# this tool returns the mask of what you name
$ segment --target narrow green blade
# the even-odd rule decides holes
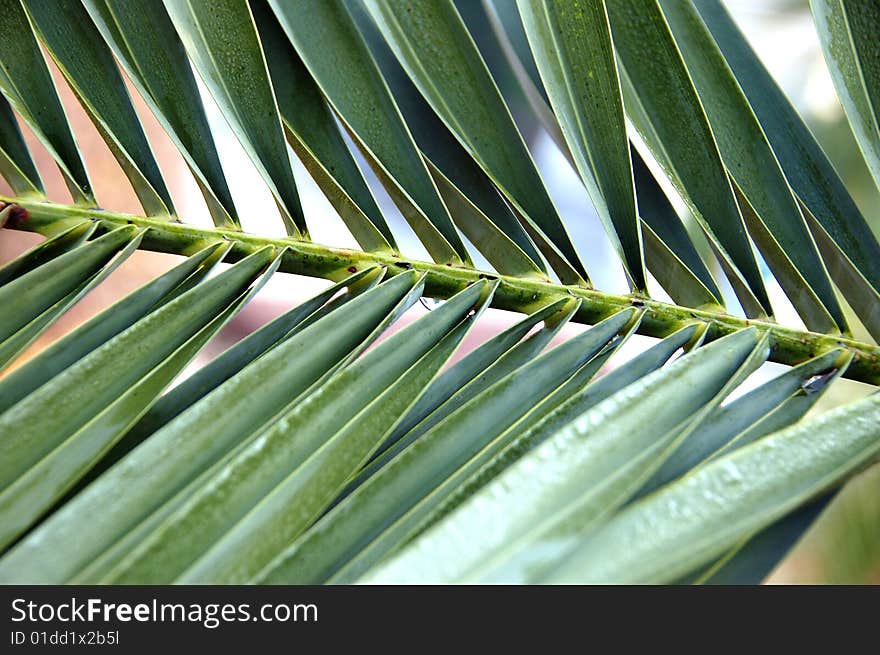
[[[204,249],[173,269],[127,296],[50,346],[22,366],[13,371],[0,380],[0,414],[8,408],[50,380],[72,364],[130,326],[145,315],[170,292],[193,273],[218,246],[214,245]]]
[[[627,97],[627,111],[641,135],[701,224],[715,237],[719,249],[741,275],[765,314],[772,315],[772,310],[753,251],[715,140],[699,98],[657,1],[609,0],[607,7],[615,46],[625,74],[624,87],[631,84],[634,97]]]
[[[479,358],[464,360],[448,372],[449,378],[444,376],[437,380],[438,392],[455,379],[461,380],[461,384],[451,389],[452,394],[436,406],[423,405],[418,412],[429,412],[408,430],[403,429],[405,425],[410,425],[418,416],[413,412],[395,431],[371,463],[360,474],[352,486],[367,478],[428,431],[497,382],[538,356],[568,322],[578,309],[580,302],[568,300],[552,304],[535,314],[545,316],[543,327],[522,342],[512,347],[495,361],[491,361],[484,369],[475,370],[472,377],[465,379],[464,375]],[[439,394],[430,396],[433,403],[444,396]]]
[[[342,0],[303,0],[293,3],[269,0],[279,22],[326,98],[368,159],[391,196],[433,259],[441,263],[469,263],[469,257],[394,101],[380,73]]]
[[[698,253],[681,221],[667,197],[640,155],[635,148],[631,148],[631,153],[639,214],[644,224],[643,230],[646,260],[650,270],[674,301],[688,307],[699,307],[705,304],[712,304],[723,307],[723,298],[715,280]]]
[[[399,61],[428,102],[459,141],[527,221],[553,245],[584,280],[589,278],[581,262],[505,103],[451,0],[426,3],[408,3],[396,0],[369,0],[364,4]],[[567,278],[563,283],[578,283]]]
[[[239,224],[235,209],[220,163],[196,83],[184,49],[162,4],[153,0],[122,1],[118,0],[83,0],[83,4],[103,37],[115,54],[126,73],[184,158],[202,191],[215,225],[230,228]]]
[[[550,523],[566,519],[565,509],[578,508],[585,494],[594,495],[606,490],[637,461],[652,455],[658,436],[673,430],[713,398],[754,351],[757,340],[755,330],[745,330],[700,348],[670,366],[649,375],[593,407],[506,470],[454,512],[364,579],[370,582],[460,581],[484,574],[496,550],[507,548]]]
[[[1,0],[0,7],[6,29],[6,36],[0,43],[0,89],[22,118],[56,161],[73,199],[78,204],[95,204],[91,186],[83,161],[63,107],[59,99],[47,65],[21,3],[17,0]]]
[[[132,238],[120,252],[113,257],[93,275],[84,280],[80,285],[69,294],[0,344],[0,370],[20,354],[72,307],[107,278],[122,263],[138,248],[146,231],[142,229]]]
[[[35,31],[46,46],[53,59],[127,175],[145,211],[150,215],[163,216],[173,215],[174,209],[169,193],[111,52],[79,0],[24,0],[23,4]]]
[[[705,109],[723,160],[734,181],[734,190],[741,191],[745,201],[740,200],[740,208],[752,235],[777,279],[809,329],[822,332],[847,330],[846,321],[821,258],[795,198],[763,131],[736,79],[693,5],[685,2],[661,0],[660,4]]]
[[[832,491],[803,506],[746,541],[717,563],[695,581],[700,584],[723,585],[756,585],[762,583],[765,579],[788,554],[792,548],[815,521],[836,495],[837,491]]]
[[[308,232],[293,174],[276,101],[259,38],[247,0],[217,0],[207,3],[190,0],[164,0],[165,7],[186,51],[234,133],[276,200],[288,235],[307,238]]]
[[[337,128],[332,111],[327,105],[318,86],[286,36],[265,0],[259,0],[250,4],[266,58],[287,140],[361,247],[370,251],[389,251],[396,248],[393,236],[362,174]]]
[[[341,289],[349,286],[351,291],[342,298],[349,298],[375,285],[381,278],[383,270],[375,268],[369,268],[358,272],[287,312],[241,340],[174,388],[173,393],[168,393],[155,403],[136,425],[131,429],[108,457],[115,461],[181,413],[250,364],[320,315],[319,308],[330,308],[332,304],[324,304]]]
[[[199,330],[196,322],[182,337],[183,344],[167,358],[77,431],[46,453],[14,482],[0,492],[0,513],[7,528],[22,531],[32,524],[79,479],[114,444],[209,341],[253,296],[277,269],[281,258],[277,259],[252,287],[237,298],[216,317]]]
[[[327,514],[284,555],[275,574],[291,582],[322,582],[333,576],[335,581],[348,581],[382,554],[391,544],[380,542],[375,549],[364,549],[471,458],[528,411],[534,401],[542,399],[603,348],[630,319],[632,310],[618,313],[591,330],[570,340],[506,376],[451,414],[401,453]]]
[[[750,47],[746,39],[718,0],[694,0],[694,4],[736,77],[768,139],[791,187],[806,208],[804,213],[832,277],[857,314],[875,337],[880,336],[880,313],[875,302],[869,302],[880,294],[880,245],[825,154],[803,121]]]
[[[382,74],[413,135],[415,141],[422,153],[432,177],[457,226],[500,273],[523,277],[538,277],[546,280],[543,261],[535,245],[490,179],[456,139],[415,87],[376,28],[363,5],[349,2],[348,7]]]
[[[880,395],[875,395],[826,413],[814,420],[800,423],[711,462],[624,511],[604,526],[581,546],[547,581],[552,582],[661,582],[675,580],[721,555],[742,540],[839,483],[849,473],[870,461],[880,452]]]
[[[69,477],[83,472],[81,468],[107,442],[119,437],[124,430],[145,408],[144,403],[149,403],[198,350],[187,350],[186,355],[175,359],[161,372],[154,371],[197,332],[214,321],[269,263],[272,250],[267,248],[257,252],[220,275],[179,297],[116,336],[0,415],[3,463],[0,467],[0,511],[4,516],[0,542],[6,545],[48,506],[27,500],[34,494],[47,504],[59,496],[73,479]],[[59,449],[72,444],[84,459],[55,457]],[[76,437],[84,430],[88,434],[81,443]],[[87,445],[93,437],[99,445]],[[46,405],[54,408],[53,412],[45,412]],[[47,469],[54,469],[55,475],[47,475]]]
[[[876,43],[880,29],[880,7],[876,2],[852,0],[811,0],[810,4],[824,54],[839,96],[847,115],[851,127],[876,184],[880,189],[880,64],[876,52]]]
[[[257,359],[144,441],[46,520],[0,560],[0,579],[39,579],[45,581],[68,581],[92,564],[93,575],[99,577],[113,565],[112,558],[101,560],[103,555],[154,512],[243,441],[247,439],[346,358],[369,345],[391,318],[415,301],[422,288],[414,271],[399,275],[348,302],[337,311],[317,321],[273,349],[272,356]],[[66,552],[64,560],[46,556],[64,545]],[[114,490],[124,487],[127,493],[120,498]],[[88,519],[90,530],[83,534],[81,527]],[[117,501],[108,505],[107,497],[114,497]],[[249,393],[259,387],[260,394]]]
[[[301,508],[297,500],[298,479],[290,480],[315,452],[390,386],[464,318],[485,290],[485,281],[466,290],[430,314],[392,336],[356,362],[339,371],[322,386],[215,467],[211,475],[173,515],[169,517],[110,573],[104,581],[155,582],[164,581],[242,582],[258,572],[285,545],[300,532],[311,513],[285,520],[290,506]],[[168,534],[187,535],[186,539],[168,540]],[[373,438],[380,439],[389,425]],[[224,511],[217,513],[218,502]],[[386,414],[385,420],[395,420]]]
[[[753,427],[783,407],[793,394],[800,392],[811,400],[809,404],[798,404],[798,414],[788,413],[787,418],[790,423],[802,416],[819,397],[826,384],[819,389],[808,387],[811,379],[843,367],[848,363],[841,350],[833,350],[800,365],[773,379],[726,406],[717,409],[700,428],[679,444],[675,451],[638,492],[637,497],[644,496],[693,469],[702,462],[748,435]],[[753,439],[760,435],[752,435]]]
[[[6,339],[74,290],[106,264],[115,254],[129,243],[138,230],[132,226],[125,226],[54,258],[50,261],[0,286],[0,305],[5,309],[0,318],[0,342]]]
[[[5,97],[0,96],[0,174],[17,196],[26,197],[43,197],[45,193],[40,175],[31,156],[12,110]]]
[[[5,284],[29,272],[60,255],[82,244],[93,234],[96,224],[91,221],[83,221],[52,236],[31,249],[0,267],[0,286]]]
[[[605,228],[617,250],[634,291],[646,292],[646,281],[633,178],[622,99],[605,4],[584,0],[518,0],[517,4],[534,57],[556,116],[584,184],[588,190]]]

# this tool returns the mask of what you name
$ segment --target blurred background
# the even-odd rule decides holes
[[[880,199],[850,131],[823,58],[806,0],[726,0],[726,5],[752,45],[820,141],[875,233],[880,233]],[[786,560],[767,580],[772,583],[880,583],[880,464],[854,478],[836,498]],[[486,50],[486,59],[496,76],[550,191],[590,272],[596,288],[621,294],[628,291],[623,272],[576,173],[532,115],[521,91],[501,79],[502,69]],[[245,230],[256,234],[284,236],[282,225],[271,196],[206,92],[204,99],[227,178]],[[142,212],[133,191],[106,145],[65,84],[58,70],[52,70],[102,207],[137,214]],[[65,333],[173,265],[177,257],[138,251],[26,352],[19,364]],[[191,372],[256,328],[328,285],[325,281],[289,275],[276,275],[266,288],[214,340],[187,372]],[[134,89],[129,88],[182,220],[205,227],[212,225],[202,196],[183,160]],[[292,156],[300,195],[313,240],[333,246],[358,247],[304,167]],[[427,254],[367,166],[362,167],[402,251],[412,258],[428,259]],[[50,200],[69,203],[70,197],[50,157],[22,123],[22,130],[40,169]],[[517,321],[518,315],[490,309],[465,341],[457,356]],[[840,379],[812,411],[819,412],[870,393],[873,387]],[[4,229],[0,234],[0,265],[39,242],[41,236]],[[765,266],[766,281],[780,324],[803,326]],[[634,336],[610,364],[618,367],[650,343],[649,339]],[[749,379],[742,392],[779,372],[780,366],[768,364]],[[490,25],[473,21],[470,25],[479,45],[492,37]],[[480,0],[456,0],[466,20]],[[404,316],[404,323],[430,308],[427,301]],[[557,338],[566,339],[584,328],[571,324]],[[655,283],[650,290],[657,299],[669,299]],[[475,264],[486,269],[491,267],[477,254]],[[0,194],[12,193],[0,180]],[[731,308],[738,306],[732,294],[727,297]]]

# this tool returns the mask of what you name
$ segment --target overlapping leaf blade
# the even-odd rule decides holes
[[[97,316],[53,344],[38,355],[0,380],[0,414],[8,408],[50,380],[69,366],[141,318],[171,291],[194,273],[218,246],[209,246],[165,274],[124,298]]]
[[[499,272],[520,277],[537,277],[546,279],[543,261],[536,247],[490,179],[456,139],[423,98],[398,62],[361,4],[349,3],[349,9],[403,115],[417,145],[421,151],[433,179],[457,226]]]
[[[259,0],[250,4],[259,34],[279,108],[284,129],[290,144],[363,249],[375,251],[392,250],[395,246],[394,239],[368,186],[337,128],[332,112],[325,102],[320,90],[281,28],[265,0]]]
[[[418,538],[399,554],[367,576],[366,580],[372,582],[460,581],[484,574],[496,552],[565,517],[565,511],[576,507],[592,494],[609,492],[616,482],[626,485],[628,480],[615,480],[647,455],[658,456],[651,444],[660,435],[672,431],[719,392],[755,349],[757,339],[754,330],[746,330],[695,351],[672,366],[649,375],[593,407],[513,465],[439,524]],[[479,539],[460,539],[463,534],[480,535]],[[644,423],[644,415],[651,415],[650,427]],[[679,393],[679,388],[693,390],[688,394]],[[626,412],[619,411],[623,405],[631,409]],[[637,405],[641,411],[631,411]]]
[[[12,335],[0,343],[0,368],[5,366],[19,355],[41,335],[70,308],[101,283],[138,248],[146,230],[140,230],[125,246],[119,253],[114,256],[95,273],[87,277],[72,291]]]
[[[163,367],[168,357],[217,318],[269,263],[272,250],[267,248],[257,252],[223,274],[171,302],[111,339],[0,415],[3,461],[0,471],[0,510],[4,517],[0,539],[6,545],[46,508],[37,502],[25,502],[29,493],[41,494],[47,482],[52,488],[42,502],[52,502],[73,479],[59,475],[47,476],[44,468],[51,469],[59,447],[66,446],[83,430],[97,429],[107,439],[121,436],[120,432],[142,411],[143,395],[135,392],[140,384],[159,386],[148,398],[155,397],[170,380],[169,375],[180,370],[195,353],[190,351],[152,380],[156,367]],[[133,404],[120,416],[113,416],[129,395],[134,395]],[[53,412],[44,411],[45,406],[53,406]],[[82,469],[69,470],[70,477]],[[169,332],[158,330],[156,326],[164,326]],[[62,458],[60,466],[67,467]]]
[[[880,8],[876,3],[841,0],[811,0],[811,9],[826,59],[840,99],[843,105],[857,141],[876,183],[880,188],[880,63],[876,55],[876,41],[880,26]]]
[[[115,54],[130,79],[182,154],[202,191],[215,224],[221,227],[236,227],[239,223],[202,104],[197,85],[182,45],[162,4],[151,0],[120,1],[116,0],[84,0],[83,4],[103,37]],[[145,29],[142,21],[148,22],[149,28]]]
[[[721,293],[696,251],[679,219],[638,153],[631,147],[631,157],[636,188],[638,211],[647,228],[642,227],[645,263],[664,288],[676,302],[689,306],[722,305]],[[551,111],[548,98],[528,46],[528,41],[518,12],[508,3],[498,5],[490,0],[486,5],[488,21],[500,43],[500,47],[533,111],[574,168],[574,159],[562,134],[556,117]]]
[[[816,331],[847,330],[846,320],[839,305],[826,270],[794,196],[757,119],[740,87],[696,10],[690,3],[661,0],[660,4],[704,107],[723,160],[743,198],[740,207],[752,235],[778,280],[809,328]],[[757,221],[748,221],[753,214]]]
[[[270,190],[277,203],[289,235],[307,237],[308,233],[282,129],[276,101],[259,38],[247,0],[219,0],[209,3],[187,0],[167,0],[164,4],[186,51],[239,141]]]
[[[780,518],[804,502],[839,483],[843,476],[880,454],[880,395],[875,395],[826,413],[814,420],[795,425],[710,463],[621,513],[583,544],[547,581],[588,582],[659,582],[675,580],[718,556],[759,529]]]
[[[173,205],[168,191],[111,52],[79,0],[27,0],[23,2],[34,28],[128,177],[144,209],[148,214],[160,216],[174,213]]]
[[[646,282],[633,179],[623,107],[609,25],[604,4],[586,1],[548,0],[540,2],[520,0],[518,6],[534,56],[556,115],[583,182],[587,188],[602,221],[620,256],[634,291],[646,292]]]
[[[9,185],[15,194],[22,197],[34,196],[39,197],[44,195],[43,184],[23,137],[11,107],[5,97],[0,97],[0,174]],[[5,216],[0,224],[6,224]]]
[[[113,563],[100,560],[100,556],[244,439],[266,423],[347,357],[365,347],[402,308],[415,301],[416,273],[405,273],[345,304],[339,311],[312,324],[273,350],[273,357],[260,358],[177,417],[124,457],[23,540],[0,561],[0,577],[12,579],[37,575],[42,580],[69,580],[88,565],[99,571]],[[79,534],[83,517],[91,517],[91,530],[76,539],[76,548],[50,566],[37,565],[43,558],[38,554],[70,542],[71,534]],[[118,487],[123,479],[129,494],[109,508],[105,501],[108,491]],[[288,363],[295,356],[299,366],[291,367]],[[247,392],[258,387],[262,390],[254,396]],[[103,508],[96,518],[96,508]]]
[[[269,1],[282,27],[325,96],[365,154],[391,196],[433,259],[443,263],[469,262],[468,255],[394,101],[342,0],[308,0],[292,3]]]
[[[56,161],[73,199],[76,203],[95,204],[92,188],[76,142],[57,94],[44,58],[19,0],[4,0],[0,5],[8,33],[0,45],[0,89],[12,105]]]
[[[859,317],[875,338],[880,334],[880,314],[876,310],[880,289],[880,245],[831,163],[806,125],[750,47],[746,39],[718,0],[692,0],[737,79],[766,135],[791,187],[805,208],[804,214],[832,277]]]
[[[628,0],[610,0],[607,5],[615,47],[622,64],[627,111],[645,141],[695,215],[715,239],[720,253],[742,277],[751,293],[766,314],[773,314],[742,218],[739,212],[718,148],[702,106],[658,4],[653,0],[649,2],[632,2]],[[756,308],[746,306],[750,315]]]
[[[378,396],[388,389],[464,318],[486,289],[484,282],[466,290],[440,308],[387,340],[355,363],[343,369],[273,423],[269,428],[218,464],[208,480],[110,573],[110,581],[152,581],[171,580],[244,582],[272,559],[273,553],[297,535],[324,503],[310,510],[298,501],[304,474],[308,478],[321,473],[300,470],[311,466],[309,460],[327,441],[348,428],[348,424]],[[371,439],[377,442],[399,417],[393,412],[383,411]],[[407,406],[422,388],[397,388]],[[323,495],[329,497],[350,473],[335,474],[336,480]],[[425,369],[436,371],[443,362],[438,360]],[[219,499],[225,499],[222,512],[216,512]],[[168,540],[169,533],[186,538]],[[297,506],[297,513],[291,516],[288,508]],[[458,331],[456,343],[465,333]]]
[[[588,276],[501,96],[478,51],[451,1],[409,4],[395,0],[367,1],[366,7],[398,59],[422,94],[456,137],[521,214],[562,256],[585,281]],[[566,278],[563,283],[575,283],[579,280]]]
[[[0,289],[0,304],[6,309],[0,319],[0,341],[7,339],[77,288],[103,266],[134,237],[138,228],[127,226],[113,231],[85,245],[67,252],[3,285]]]
[[[383,554],[394,544],[382,541],[382,534],[400,520],[406,520],[406,514],[418,503],[427,497],[461,466],[528,411],[531,402],[544,397],[596,354],[628,321],[632,313],[628,310],[615,315],[592,330],[571,340],[509,374],[449,415],[405,449],[326,515],[282,556],[269,576],[299,582],[321,582],[330,578],[349,581]]]

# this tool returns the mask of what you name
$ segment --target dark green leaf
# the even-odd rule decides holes
[[[203,193],[215,225],[222,227],[238,226],[238,218],[226,183],[195,80],[183,47],[162,4],[153,0],[82,0],[84,6],[107,43],[113,50],[128,76],[185,159]]]
[[[187,0],[164,0],[165,7],[189,56],[239,141],[272,193],[277,203],[288,234],[307,238],[308,232],[302,211],[272,86],[254,21],[247,0],[213,0],[209,3]]]
[[[128,177],[142,205],[149,215],[163,216],[175,213],[168,191],[111,52],[79,0],[22,0],[37,33]]]

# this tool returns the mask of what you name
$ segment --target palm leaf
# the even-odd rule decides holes
[[[0,581],[21,583],[758,582],[784,557],[849,477],[880,457],[878,394],[814,417],[806,416],[842,377],[880,385],[880,347],[848,336],[863,327],[876,337],[880,323],[877,241],[811,134],[716,0],[588,3],[526,0],[457,7],[454,2],[181,0],[151,2],[3,0],[15,31],[0,50],[0,172],[15,195],[0,197],[0,227],[42,233],[46,240],[0,268]],[[876,78],[868,37],[875,14],[846,2],[814,2],[812,7],[842,99],[869,166],[876,164]],[[558,211],[522,135],[537,123],[546,125],[579,175],[633,291],[628,296],[591,288],[586,271],[593,255]],[[94,208],[90,181],[39,45],[44,47],[118,159],[149,217]],[[248,203],[234,205],[203,102],[215,102],[278,205],[288,237],[248,234]],[[138,249],[184,255],[179,263],[26,360],[21,353]],[[325,278],[329,286],[253,332],[187,377],[183,371],[271,279],[289,273]],[[202,192],[216,227],[172,221],[173,205],[117,64],[168,133]],[[290,154],[297,156],[362,250],[311,242]],[[18,122],[25,124],[59,167],[75,204],[50,201]],[[395,203],[434,262],[398,251],[405,239],[378,200],[384,192]],[[519,322],[464,352],[490,307],[525,314]],[[810,331],[772,321],[771,273]],[[621,365],[636,333],[660,339]],[[423,297],[444,301],[413,321],[407,312]],[[720,266],[740,303],[725,299],[714,275]],[[650,297],[656,279],[677,305]],[[767,360],[788,366],[770,379],[762,374]],[[470,246],[492,267],[481,271],[470,260]],[[690,229],[685,206],[704,235]]]

